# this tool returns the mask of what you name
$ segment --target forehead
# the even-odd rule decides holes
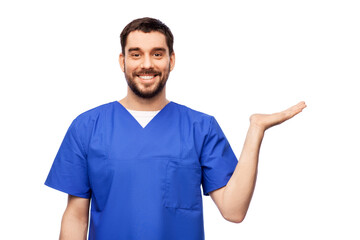
[[[166,42],[166,38],[164,34],[160,32],[154,31],[147,33],[140,31],[133,31],[131,32],[130,32],[127,38],[125,49],[125,51],[126,51],[131,48],[140,48],[140,49],[145,51],[147,50],[151,50],[155,48],[164,48],[168,50],[167,44]]]

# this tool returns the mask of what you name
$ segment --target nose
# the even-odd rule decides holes
[[[153,63],[150,55],[146,54],[145,56],[144,54],[143,60],[141,64],[141,68],[149,69],[147,68],[153,68]]]

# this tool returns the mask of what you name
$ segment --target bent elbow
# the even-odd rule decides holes
[[[233,223],[239,223],[243,222],[244,218],[245,220],[245,215],[236,215],[238,216],[225,217],[226,220]]]

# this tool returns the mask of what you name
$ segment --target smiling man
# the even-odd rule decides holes
[[[175,55],[172,48],[167,47],[166,38],[164,34],[156,31],[148,33],[138,30],[136,30],[129,33],[127,31],[122,33],[122,39],[126,37],[126,45],[119,57],[119,61],[121,68],[124,72],[129,87],[128,91],[128,95],[135,95],[141,99],[145,99],[148,101],[151,99],[161,99],[165,100],[165,91],[163,91],[170,73],[174,66],[175,62]]]
[[[118,61],[128,84],[127,95],[119,101],[115,101],[96,107],[77,116],[69,127],[44,184],[68,194],[68,203],[62,219],[60,236],[60,240],[86,239],[88,230],[89,208],[91,202],[89,235],[89,239],[112,240],[205,240],[204,230],[202,196],[211,196],[223,217],[230,222],[239,223],[244,219],[254,190],[257,172],[259,149],[266,129],[290,119],[307,107],[303,101],[284,111],[273,114],[255,114],[250,117],[250,125],[239,161],[214,117],[168,100],[166,96],[166,82],[175,64],[175,54],[173,48],[173,36],[169,28],[158,20],[151,18],[141,18],[133,21],[126,26],[120,35],[122,50]]]
[[[175,61],[175,55],[173,51],[171,53],[167,46],[165,35],[159,32],[147,33],[137,30],[129,33],[127,37],[127,44],[124,50],[127,54],[120,53],[119,61],[121,68],[125,73],[125,77],[130,88],[128,94],[132,94],[133,93],[137,95],[141,98],[150,99],[161,93],[165,93],[163,89],[169,76],[169,72],[173,69]]]

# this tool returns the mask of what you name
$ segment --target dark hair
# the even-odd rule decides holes
[[[160,32],[164,34],[166,38],[166,42],[169,49],[169,54],[171,55],[173,51],[173,43],[174,39],[172,34],[169,28],[163,23],[160,20],[152,18],[147,17],[143,18],[136,19],[129,23],[123,30],[120,35],[120,41],[122,49],[122,53],[125,54],[125,47],[128,35],[130,34],[130,32],[138,30],[147,33],[154,31]]]

